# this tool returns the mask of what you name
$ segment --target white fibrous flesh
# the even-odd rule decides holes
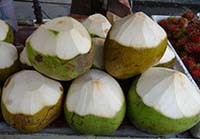
[[[0,42],[0,69],[3,69],[11,67],[18,58],[18,55],[17,50],[15,46],[9,43],[4,42]]]
[[[0,20],[0,29],[1,27],[0,32],[0,41],[6,40],[5,39],[8,33],[9,29],[9,27],[7,23],[5,23],[5,21]]]
[[[32,65],[29,60],[27,55],[27,51],[25,46],[23,50],[20,54],[20,58],[19,58],[21,63],[24,64],[29,65],[27,66],[32,66]]]
[[[96,67],[101,69],[104,68],[104,45],[105,39],[96,37],[97,38],[94,38],[92,39],[95,50],[95,54],[93,63]]]
[[[175,58],[175,55],[171,48],[168,46],[167,47],[164,54],[158,63],[154,64],[156,65],[163,64],[169,62]]]
[[[115,116],[120,110],[121,109],[124,102],[125,101],[123,93],[121,88],[115,79],[106,73],[102,71],[96,70],[92,69],[94,70],[91,70],[85,74],[74,80],[71,86],[67,95],[66,106],[68,110],[82,116],[89,115],[93,115],[107,118],[111,118]]]
[[[152,107],[159,112],[166,116],[170,118],[175,119],[190,117],[197,115],[200,111],[200,93],[199,91],[187,77],[187,76],[182,73],[181,72],[165,68],[163,68],[153,67],[144,72],[139,79],[136,87],[136,91],[138,95],[142,98],[144,104],[150,107]]]
[[[59,17],[47,22],[39,27],[30,37],[27,41],[35,50],[43,54],[52,56],[56,56],[61,59],[66,60],[72,59],[78,55],[83,54],[85,54],[89,52],[91,48],[91,38],[88,32],[83,25],[74,19],[70,17]]]
[[[155,22],[149,17],[142,12],[137,12],[137,13],[129,15],[115,22],[110,32],[109,37],[110,39],[115,41],[124,46],[128,47],[132,47],[137,49],[148,48],[157,47],[166,37],[167,36],[165,31]]]
[[[31,70],[24,70],[13,75],[7,84],[3,89],[2,99],[3,103],[9,112],[13,114],[20,114],[33,115],[35,114],[44,108],[48,106],[52,106],[56,104],[59,100],[62,94],[63,93],[61,88],[62,88],[61,84],[58,82],[48,78],[35,71]]]
[[[110,23],[112,24],[118,20],[122,18],[117,15],[109,11],[107,11],[106,16]]]
[[[106,38],[107,35],[111,27],[111,26],[110,22],[106,19],[106,17],[100,14],[95,14],[90,16],[85,20],[83,21],[83,25],[87,28],[90,33],[97,36],[102,38]]]

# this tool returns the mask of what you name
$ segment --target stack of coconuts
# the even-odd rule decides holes
[[[137,12],[116,21],[112,26],[109,22],[103,15],[97,14],[91,15],[81,23],[70,17],[62,17],[56,18],[38,27],[27,39],[25,48],[20,55],[21,64],[29,66],[29,70],[24,69],[12,75],[12,73],[17,71],[18,59],[16,48],[11,44],[4,42],[0,42],[0,77],[2,82],[6,79],[2,90],[1,105],[2,115],[7,123],[21,132],[29,133],[38,131],[45,127],[57,118],[64,107],[65,118],[69,126],[76,131],[80,133],[99,135],[110,134],[118,128],[124,119],[126,112],[129,119],[136,127],[144,131],[154,134],[173,134],[182,132],[194,126],[200,119],[200,92],[183,73],[167,68],[158,66],[172,67],[175,58],[174,54],[167,45],[167,36],[164,30],[156,23],[151,20],[148,16],[141,12]],[[5,23],[1,22],[0,39],[4,41],[12,42],[12,35],[11,31]],[[133,82],[128,92],[124,92],[116,79],[125,80],[131,78]],[[65,86],[65,82],[62,84],[58,81],[70,81],[73,80],[69,88]]]

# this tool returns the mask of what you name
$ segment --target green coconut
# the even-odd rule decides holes
[[[1,108],[3,116],[6,122],[11,126],[21,132],[30,133],[38,131],[44,128],[58,117],[60,113],[62,105],[63,89],[62,85],[58,82],[43,76],[37,72],[33,70],[24,70],[15,74],[7,79],[3,87],[1,102]]]
[[[104,57],[105,67],[106,71],[115,77],[121,79],[125,79],[139,74],[143,72],[154,64],[158,62],[164,53],[167,45],[167,36],[165,31],[156,23],[148,16],[141,12],[137,12],[137,13],[129,15],[121,19],[116,21],[112,27],[106,39],[104,49]]]
[[[1,20],[0,21],[0,29],[1,27],[0,32],[0,41],[4,41],[9,43],[13,43],[14,41],[14,37],[13,32],[9,24],[8,25],[5,21]]]
[[[65,80],[65,81],[73,79],[87,71],[92,66],[94,54],[94,49],[92,45],[91,38],[89,34],[82,24],[70,17],[60,17],[52,20],[42,25],[27,39],[26,44],[27,54],[31,64],[35,69],[47,76],[57,80]]]
[[[83,22],[83,24],[89,32],[93,37],[97,37],[106,38],[107,35],[111,27],[111,25],[109,21],[108,21],[106,17],[100,14],[95,14],[91,15],[86,19]]]
[[[200,92],[186,76],[182,73],[178,71],[173,70],[166,68],[153,67],[144,72],[141,76],[137,77],[133,83],[128,94],[127,101],[127,106],[128,116],[131,122],[138,128],[149,133],[162,135],[167,134],[176,134],[187,130],[194,126],[200,119],[200,101],[199,103],[200,96]]]
[[[167,49],[166,49],[164,54],[160,60],[160,61],[155,64],[154,65],[154,66],[159,67],[161,67],[172,68],[175,62],[176,58],[174,53],[170,47],[168,46],[167,45]]]
[[[121,88],[115,79],[106,73],[102,71],[93,69],[84,74],[73,81],[69,89],[64,106],[65,117],[70,127],[76,131],[80,133],[89,134],[99,135],[103,135],[111,133],[117,129],[120,125],[124,118],[126,109],[125,99]]]
[[[9,43],[4,42],[0,42],[0,81],[5,81],[8,77],[9,76],[14,73],[18,71],[19,70],[19,66],[18,55],[17,50],[15,46]]]

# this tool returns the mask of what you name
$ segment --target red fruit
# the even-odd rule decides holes
[[[178,25],[168,25],[167,28],[169,31],[177,31],[179,29]]]
[[[193,24],[189,24],[186,28],[187,32],[189,32],[189,33],[193,31],[194,31],[195,28]]]
[[[182,16],[183,17],[189,19],[187,20],[191,20],[194,19],[195,15],[191,10],[188,10],[184,12]]]
[[[188,20],[185,18],[180,18],[179,21],[179,25],[182,27],[186,27],[188,23]]]
[[[177,49],[183,49],[186,44],[190,42],[189,41],[188,37],[184,37],[180,39],[179,39],[177,43],[176,42],[176,46],[179,48]]]
[[[198,79],[196,78],[200,78],[200,67],[196,67],[198,68],[193,69],[191,75],[192,73],[193,78]]]
[[[163,28],[167,28],[168,24],[168,21],[166,20],[163,20],[159,21],[159,23]]]
[[[190,34],[190,38],[193,42],[198,43],[200,43],[200,32],[193,32],[191,33]]]
[[[172,17],[170,17],[167,19],[169,25],[170,24],[177,24],[178,22],[178,18]]]
[[[173,32],[173,36],[176,40],[177,39],[183,36],[184,34],[184,32],[180,30],[176,31]]]
[[[194,58],[190,57],[186,57],[182,58],[182,59],[184,63],[188,68],[190,70],[191,70],[196,66],[196,62]]]
[[[199,46],[196,44],[190,44],[190,46],[189,44],[187,49],[189,53],[199,53],[200,51],[200,46]]]

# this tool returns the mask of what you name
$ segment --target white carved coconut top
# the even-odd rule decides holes
[[[22,64],[25,64],[29,66],[32,66],[31,62],[29,60],[27,54],[27,50],[25,46],[24,48],[20,54],[20,58],[19,59]]]
[[[15,46],[9,43],[4,42],[0,42],[0,69],[8,68],[12,66],[16,60],[17,60],[18,56],[17,50]]]
[[[83,25],[74,19],[66,16],[67,17],[62,17],[56,18],[40,26],[27,40],[34,49],[40,53],[52,56],[56,56],[61,59],[66,60],[71,59],[75,57],[80,54],[85,54],[89,52],[91,47],[91,40],[90,36],[88,32]]]
[[[2,100],[8,111],[13,114],[22,114],[33,115],[35,114],[47,106],[52,106],[56,104],[60,98],[63,93],[62,85],[58,82],[48,78],[33,70],[23,70],[13,75],[10,80],[6,81],[6,82],[3,89]]]
[[[82,116],[89,115],[89,114],[102,117],[111,118],[113,117],[120,111],[125,100],[121,87],[119,85],[116,80],[106,73],[102,71],[93,69],[73,81],[72,85],[70,87],[67,95],[66,104],[65,104],[67,108],[70,112],[74,112]]]
[[[137,13],[129,15],[121,19],[116,21],[111,29],[109,36],[111,40],[114,40],[119,43],[127,47],[140,48],[148,48],[157,47],[167,36],[166,32],[155,22],[152,19],[142,12],[137,12]]]
[[[111,25],[109,21],[108,21],[106,17],[100,14],[92,14],[94,15],[90,15],[87,19],[83,21],[83,25],[87,28],[90,33],[102,38],[106,38],[107,35],[111,27]]]
[[[155,67],[149,69],[147,71],[142,74],[138,81],[136,88],[138,94],[142,99],[144,103],[145,104],[150,107],[152,107],[164,115],[171,118],[176,119],[194,116],[200,113],[200,93],[199,91],[192,83],[187,77],[187,76],[182,73],[181,72],[165,68],[161,68]]]
[[[0,21],[0,29],[1,27],[0,32],[0,41],[4,40],[5,39],[7,35],[9,30],[9,26],[5,21],[1,20]]]
[[[154,65],[156,65],[165,63],[169,62],[175,58],[175,55],[171,48],[168,46],[167,45],[165,52],[159,62]]]

